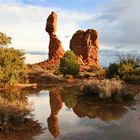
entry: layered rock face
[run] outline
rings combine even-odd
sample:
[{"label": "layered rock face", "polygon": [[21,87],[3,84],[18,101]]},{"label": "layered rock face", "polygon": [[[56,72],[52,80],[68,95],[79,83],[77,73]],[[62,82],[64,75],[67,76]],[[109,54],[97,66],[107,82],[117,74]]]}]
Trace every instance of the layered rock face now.
[{"label": "layered rock face", "polygon": [[98,50],[99,49],[98,42],[98,34],[96,30],[92,29],[89,29],[85,31],[81,30],[79,30],[73,35],[71,40],[70,41],[70,48],[76,55],[79,63],[80,63],[82,68],[84,69],[88,69],[92,66],[96,66],[99,67],[99,63]]}]

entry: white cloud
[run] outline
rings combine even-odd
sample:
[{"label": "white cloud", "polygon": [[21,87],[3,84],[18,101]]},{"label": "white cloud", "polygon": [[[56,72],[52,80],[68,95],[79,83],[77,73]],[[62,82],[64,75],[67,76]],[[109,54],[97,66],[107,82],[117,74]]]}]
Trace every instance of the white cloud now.
[{"label": "white cloud", "polygon": [[[69,49],[69,43],[72,36],[76,31],[82,28],[95,28],[99,33],[100,50],[118,50],[124,52],[138,52],[139,48],[140,40],[139,38],[140,34],[140,17],[139,12],[140,0],[128,0],[127,3],[125,1],[121,0],[108,1],[108,3],[100,5],[99,7],[93,10],[95,14],[87,13],[83,13],[80,11],[69,10],[63,9],[56,7],[50,7],[30,5],[25,5],[17,0],[0,0],[0,15],[1,19],[0,26],[0,31],[3,32],[12,37],[12,46],[18,49],[25,50],[25,52],[44,52],[48,53],[49,37],[45,31],[46,19],[53,10],[57,12],[58,16],[57,34],[58,38],[62,41],[63,47],[66,51]],[[41,61],[47,58],[47,55],[37,55],[33,54],[26,54],[26,62],[30,63],[37,62]],[[105,57],[101,55],[101,61],[105,59]],[[110,59],[106,61],[110,61]]]},{"label": "white cloud", "polygon": [[[68,35],[71,37],[74,33],[74,32],[80,28],[78,24],[82,21],[91,19],[89,15],[84,13],[80,13],[76,11],[71,12],[71,11],[58,8],[41,7],[37,6],[29,5],[13,4],[15,3],[9,4],[0,3],[0,15],[1,19],[0,26],[0,31],[6,33],[7,35],[12,37],[12,44],[11,46],[15,48],[27,51],[43,51],[48,52],[49,37],[45,30],[46,19],[51,12],[53,10],[57,12],[58,14],[58,19],[57,34],[61,41],[65,50],[69,49],[69,45],[70,37],[66,38],[64,37]],[[34,63],[44,59],[44,56],[40,56],[40,58],[32,59],[36,56],[26,55],[27,59],[26,60],[27,63],[33,59]]]},{"label": "white cloud", "polygon": [[127,2],[124,0],[116,0],[112,1],[108,1],[108,3],[107,4],[102,6],[102,9],[100,9],[100,14],[96,17],[91,20],[91,24],[94,21],[99,31],[101,36],[100,37],[102,43],[112,45],[118,47],[115,45],[119,45],[124,46],[127,48],[127,45],[133,45],[130,47],[134,48],[136,44],[137,45],[140,44],[140,38],[139,40],[140,33],[140,29],[139,31],[140,25],[140,1],[138,0],[127,0]]}]

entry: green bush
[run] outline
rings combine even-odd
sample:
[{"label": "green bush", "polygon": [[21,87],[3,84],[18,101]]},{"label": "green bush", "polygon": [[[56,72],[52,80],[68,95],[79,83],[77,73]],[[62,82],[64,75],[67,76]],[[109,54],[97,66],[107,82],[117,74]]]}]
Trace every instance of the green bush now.
[{"label": "green bush", "polygon": [[[118,63],[116,63],[110,64],[107,70],[107,77],[109,78],[118,77],[128,82],[136,83],[137,83],[137,80],[135,79],[139,79],[140,73],[140,59],[136,56],[128,55],[124,56],[126,55],[123,55],[119,57],[119,59]],[[134,82],[133,81],[134,79]],[[138,81],[139,83],[139,80]]]},{"label": "green bush", "polygon": [[27,81],[27,68],[24,62],[24,53],[19,51],[20,50],[17,50],[13,48],[0,48],[0,86],[4,86],[9,85],[11,86],[17,83],[22,83]]},{"label": "green bush", "polygon": [[129,75],[134,72],[134,70],[133,66],[129,63],[127,64],[121,64],[118,68],[118,73],[120,77],[126,76]]},{"label": "green bush", "polygon": [[112,78],[117,76],[118,74],[119,76],[118,67],[119,69],[119,64],[115,63],[110,63],[110,64],[107,71],[107,77]]},{"label": "green bush", "polygon": [[79,74],[80,68],[80,64],[78,64],[75,54],[71,51],[66,51],[63,58],[60,60],[60,64],[59,68],[61,73],[65,75],[71,75],[75,76]]},{"label": "green bush", "polygon": [[8,45],[9,44],[11,44],[11,37],[9,37],[5,34],[1,32],[0,33],[0,48],[2,48]]},{"label": "green bush", "polygon": [[0,86],[11,86],[17,83],[22,83],[27,81],[27,68],[24,62],[25,56],[24,58],[24,53],[20,51],[13,48],[7,48],[8,44],[11,44],[11,37],[9,37],[5,34],[0,32]]},{"label": "green bush", "polygon": [[140,66],[140,58],[136,55],[129,54],[125,55],[123,54],[119,56],[119,62],[122,66],[122,64],[126,65],[130,64],[128,65],[131,65],[134,69]]}]

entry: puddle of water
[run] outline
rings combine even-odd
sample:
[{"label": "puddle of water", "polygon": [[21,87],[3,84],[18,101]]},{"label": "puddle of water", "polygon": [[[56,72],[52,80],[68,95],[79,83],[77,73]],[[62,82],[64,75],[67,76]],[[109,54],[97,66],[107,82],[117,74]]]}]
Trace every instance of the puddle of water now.
[{"label": "puddle of water", "polygon": [[[26,92],[26,97],[23,96],[21,100],[26,100],[29,104],[32,103],[32,110],[31,114],[33,114],[33,121],[37,120],[43,129],[42,133],[38,132],[33,134],[30,132],[28,133],[22,132],[6,134],[4,133],[0,133],[0,140],[47,140],[79,140],[120,140],[139,140],[140,134],[140,103],[136,103],[132,105],[127,106],[119,105],[100,105],[96,103],[90,102],[84,98],[84,100],[78,96],[79,92],[79,87],[72,87],[62,88],[57,86],[47,89],[36,89],[36,91],[30,91],[33,93],[28,95]],[[20,95],[17,91],[14,97],[12,92],[12,100],[16,99]],[[4,93],[4,97],[5,97],[11,100],[11,95],[7,94],[6,96]]]},{"label": "puddle of water", "polygon": [[35,110],[33,112],[35,120],[36,118],[41,123],[44,128],[48,128],[40,135],[34,137],[35,140],[47,140],[45,139],[51,140],[55,138],[57,140],[92,140],[90,139],[98,140],[102,139],[103,140],[118,140],[118,138],[121,140],[127,139],[128,140],[133,140],[131,139],[139,140],[140,132],[140,104],[136,104],[136,105],[132,107],[136,110],[123,106],[100,106],[96,105],[94,106],[80,100],[78,98],[73,88],[69,89],[62,93],[60,93],[60,88],[56,87],[50,90],[46,90],[40,91],[39,95],[32,95],[28,97],[29,102],[33,102]]}]

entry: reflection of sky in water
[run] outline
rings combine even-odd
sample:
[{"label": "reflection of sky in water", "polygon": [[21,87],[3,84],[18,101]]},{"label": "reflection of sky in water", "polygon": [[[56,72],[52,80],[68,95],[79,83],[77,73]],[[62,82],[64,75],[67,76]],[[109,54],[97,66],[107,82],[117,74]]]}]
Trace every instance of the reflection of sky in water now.
[{"label": "reflection of sky in water", "polygon": [[[129,109],[124,115],[125,117],[119,120],[115,121],[116,120],[107,123],[97,118],[93,119],[90,119],[86,117],[84,118],[78,118],[78,117],[72,110],[68,109],[67,108],[63,102],[63,108],[59,111],[58,115],[58,119],[60,134],[61,135],[56,138],[55,139],[58,140],[90,140],[95,139],[93,140],[98,140],[102,139],[103,140],[118,140],[118,138],[121,140],[126,140],[124,139],[131,140],[139,140],[140,133],[139,128],[140,130],[140,122],[138,119],[140,116],[140,105],[136,105],[136,110],[133,110]],[[50,115],[51,109],[50,111],[49,98],[49,92],[44,90],[39,93],[41,94],[33,95],[29,96],[29,101],[33,102],[35,109],[33,112],[35,114],[35,118],[36,120],[37,118],[44,128],[47,127],[43,134],[40,135],[35,137],[36,140],[44,140],[48,139],[49,140],[54,139],[50,133],[48,129],[47,119]]]}]

